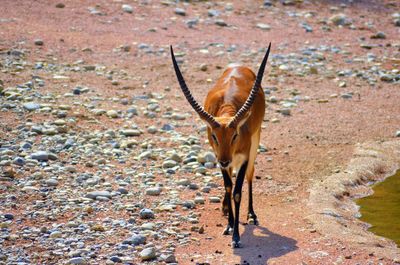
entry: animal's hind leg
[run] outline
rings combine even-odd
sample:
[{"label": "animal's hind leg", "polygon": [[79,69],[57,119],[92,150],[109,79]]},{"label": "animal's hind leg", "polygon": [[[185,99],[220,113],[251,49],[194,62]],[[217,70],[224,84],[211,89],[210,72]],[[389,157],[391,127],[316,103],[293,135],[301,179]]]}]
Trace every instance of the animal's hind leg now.
[{"label": "animal's hind leg", "polygon": [[253,177],[254,171],[254,165],[248,172],[249,174],[247,175],[248,189],[248,223],[251,224],[258,225],[258,222],[257,217],[254,211],[253,205],[252,186]]}]

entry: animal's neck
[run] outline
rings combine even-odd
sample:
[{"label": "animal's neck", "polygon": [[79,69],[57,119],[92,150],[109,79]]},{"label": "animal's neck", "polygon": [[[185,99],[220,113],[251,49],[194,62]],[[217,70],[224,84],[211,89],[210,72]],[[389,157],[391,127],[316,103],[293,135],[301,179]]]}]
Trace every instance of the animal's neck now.
[{"label": "animal's neck", "polygon": [[235,106],[231,104],[224,104],[222,105],[221,105],[217,114],[218,117],[232,117],[236,115],[237,110]]}]

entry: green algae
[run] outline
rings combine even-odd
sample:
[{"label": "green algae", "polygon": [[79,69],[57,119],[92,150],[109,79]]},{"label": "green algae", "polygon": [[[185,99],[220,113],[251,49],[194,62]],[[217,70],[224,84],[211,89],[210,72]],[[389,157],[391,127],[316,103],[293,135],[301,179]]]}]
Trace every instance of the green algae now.
[{"label": "green algae", "polygon": [[400,170],[398,170],[395,175],[389,177],[382,182],[376,184],[372,187],[374,192],[371,196],[365,197],[357,200],[356,203],[360,206],[361,220],[372,225],[368,230],[380,236],[382,236],[391,239],[396,242],[397,245],[400,246]]}]

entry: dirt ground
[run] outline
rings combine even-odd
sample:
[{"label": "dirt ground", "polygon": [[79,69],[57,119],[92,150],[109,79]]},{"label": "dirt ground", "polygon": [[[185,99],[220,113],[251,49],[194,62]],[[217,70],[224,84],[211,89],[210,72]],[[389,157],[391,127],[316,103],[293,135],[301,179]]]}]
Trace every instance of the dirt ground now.
[{"label": "dirt ground", "polygon": [[[255,210],[260,220],[260,226],[245,225],[245,210],[242,211],[240,230],[243,248],[231,249],[231,238],[221,234],[227,220],[222,216],[219,205],[209,204],[198,210],[201,214],[200,223],[206,229],[191,244],[177,248],[176,255],[179,264],[392,264],[399,262],[400,256],[373,253],[344,237],[341,239],[315,227],[308,217],[315,212],[308,205],[310,188],[328,176],[346,169],[358,143],[396,140],[395,134],[400,128],[400,92],[399,81],[385,82],[378,79],[373,85],[355,75],[344,76],[336,75],[339,71],[349,69],[368,70],[376,63],[380,69],[398,72],[400,63],[400,28],[393,24],[392,14],[399,11],[400,3],[396,1],[306,1],[285,6],[280,1],[272,1],[273,7],[263,8],[263,1],[236,1],[224,2],[202,1],[179,2],[167,1],[64,1],[65,8],[57,8],[55,1],[1,1],[0,8],[0,51],[4,54],[11,49],[26,49],[29,63],[44,61],[50,64],[72,65],[79,59],[87,65],[99,64],[115,70],[119,83],[113,85],[111,81],[92,72],[69,74],[70,80],[62,85],[49,73],[33,70],[0,74],[4,87],[13,86],[38,73],[47,81],[46,92],[68,93],[76,84],[85,84],[93,88],[104,97],[127,98],[152,92],[166,93],[168,104],[191,114],[193,123],[200,122],[181,95],[173,71],[168,50],[169,45],[173,45],[176,52],[184,52],[182,68],[189,86],[198,100],[202,101],[207,91],[229,63],[238,61],[256,70],[263,53],[258,51],[272,42],[272,59],[269,63],[263,83],[263,88],[278,87],[276,95],[280,100],[292,97],[294,88],[310,100],[299,101],[288,117],[278,113],[279,105],[268,102],[261,142],[268,150],[258,155],[254,183]],[[274,65],[274,54],[300,54],[305,46],[336,46],[347,52],[325,53],[324,73],[299,75]],[[99,125],[81,119],[78,124],[82,130],[107,128],[120,125],[119,121],[101,118]],[[0,121],[3,133],[19,124],[24,117],[1,113]],[[330,24],[329,17],[342,12],[353,20],[354,29]],[[226,22],[228,26],[217,26],[207,14],[210,9],[222,11],[218,18]],[[122,12],[121,5],[126,3],[134,6],[133,14]],[[379,60],[370,62],[353,58],[366,58],[368,53],[373,53]],[[386,39],[370,39],[377,31],[385,31]],[[197,16],[200,21],[191,28],[184,22]],[[268,31],[256,27],[257,22],[271,25]],[[187,14],[183,16],[174,13],[176,7],[184,8]],[[155,52],[147,53],[139,44],[148,44]],[[94,7],[104,15],[90,14],[89,7]],[[301,25],[304,21],[314,30],[308,33]],[[78,107],[73,112],[85,116],[85,109]],[[340,95],[349,92],[353,95],[351,99],[345,99]],[[176,129],[191,134],[189,126]],[[102,107],[110,110],[114,107],[111,101]],[[35,115],[29,118],[46,120],[46,116]],[[40,46],[34,44],[35,39],[42,39],[44,44]],[[369,43],[373,48],[361,48],[362,43]],[[225,50],[232,45],[236,47],[231,53]],[[138,118],[137,124],[145,124],[146,120]],[[207,70],[201,69],[200,64],[207,64]],[[222,43],[224,48],[220,49],[215,43]],[[72,103],[71,99],[65,97],[64,102]],[[253,51],[253,55],[245,56],[248,51]],[[248,186],[244,185],[244,199]],[[322,30],[326,24],[331,30]],[[210,52],[201,52],[206,46]],[[245,199],[242,210],[247,208]],[[303,15],[311,12],[310,18]],[[280,122],[271,122],[276,117]],[[329,78],[328,70],[334,74]],[[2,135],[3,140],[11,136]],[[346,84],[338,85],[344,79]]]}]

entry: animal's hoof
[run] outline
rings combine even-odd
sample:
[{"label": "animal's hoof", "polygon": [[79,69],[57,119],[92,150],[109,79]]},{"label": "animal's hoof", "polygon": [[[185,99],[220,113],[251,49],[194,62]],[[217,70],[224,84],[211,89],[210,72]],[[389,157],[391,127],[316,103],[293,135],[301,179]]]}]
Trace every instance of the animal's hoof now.
[{"label": "animal's hoof", "polygon": [[241,248],[242,246],[241,242],[239,241],[232,241],[232,248]]},{"label": "animal's hoof", "polygon": [[248,224],[253,225],[259,225],[259,223],[257,219],[249,218],[248,220]]},{"label": "animal's hoof", "polygon": [[228,235],[232,234],[233,230],[232,228],[228,227],[223,231],[223,235]]}]

